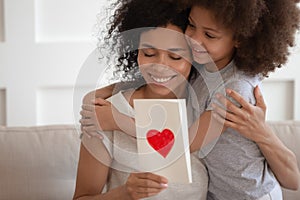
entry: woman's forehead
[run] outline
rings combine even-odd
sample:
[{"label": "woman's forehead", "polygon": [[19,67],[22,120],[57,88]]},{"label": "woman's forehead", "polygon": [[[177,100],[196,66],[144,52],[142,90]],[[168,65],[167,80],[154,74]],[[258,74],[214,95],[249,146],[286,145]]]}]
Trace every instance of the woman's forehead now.
[{"label": "woman's forehead", "polygon": [[180,48],[187,49],[188,47],[186,42],[184,33],[182,31],[179,27],[172,25],[168,25],[166,28],[158,27],[154,29],[149,30],[142,33],[140,39],[140,47],[151,47],[155,48],[168,50],[169,49],[175,49]]}]

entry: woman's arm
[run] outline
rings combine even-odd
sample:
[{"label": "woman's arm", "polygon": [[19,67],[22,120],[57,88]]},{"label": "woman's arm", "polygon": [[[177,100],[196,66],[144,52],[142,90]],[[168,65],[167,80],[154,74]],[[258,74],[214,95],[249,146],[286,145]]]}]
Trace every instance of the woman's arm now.
[{"label": "woman's arm", "polygon": [[[107,181],[110,167],[97,160],[96,158],[92,156],[83,144],[81,144],[77,175],[75,192],[73,198],[77,200],[100,200],[98,199],[104,200],[109,199],[107,200],[116,199],[133,200],[152,196],[156,195],[163,190],[167,188],[167,180],[161,176],[150,173],[131,173],[128,178],[125,184],[108,191],[105,193],[101,193]],[[101,153],[101,158],[104,163],[109,164],[110,162],[110,158],[104,146],[105,145],[99,145],[99,149],[98,149]],[[92,139],[97,140],[101,143],[101,141],[96,138]]]},{"label": "woman's arm", "polygon": [[270,126],[266,123],[265,119],[266,105],[258,87],[256,87],[254,91],[256,102],[256,106],[252,105],[244,100],[239,94],[232,90],[227,90],[227,94],[238,102],[243,107],[239,108],[224,97],[220,95],[218,100],[225,105],[226,105],[227,111],[214,103],[214,111],[213,115],[216,120],[223,122],[225,126],[229,127],[234,129],[244,136],[253,141],[256,142],[278,180],[282,186],[288,189],[297,190],[300,185],[300,174],[295,154],[285,146],[282,142],[272,130]]},{"label": "woman's arm", "polygon": [[[81,144],[80,151],[77,174],[76,183],[75,193],[74,194],[73,199],[83,200],[84,199],[119,199],[123,198],[121,196],[126,197],[126,192],[124,186],[119,187],[105,194],[101,194],[102,191],[106,183],[108,176],[109,171],[109,167],[103,164],[91,155],[83,144]],[[103,150],[103,155],[108,159],[108,154],[105,149],[103,145],[101,145],[100,148],[102,147],[104,151]]]}]

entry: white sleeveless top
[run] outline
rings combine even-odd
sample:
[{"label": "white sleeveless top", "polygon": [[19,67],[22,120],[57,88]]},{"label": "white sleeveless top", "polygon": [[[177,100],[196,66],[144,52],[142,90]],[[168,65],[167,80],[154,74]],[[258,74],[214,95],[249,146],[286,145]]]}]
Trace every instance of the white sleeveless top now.
[{"label": "white sleeveless top", "polygon": [[[137,172],[138,161],[137,152],[137,144],[136,139],[122,132],[116,131],[105,131],[100,133],[104,136],[103,142],[104,146],[109,153],[112,159],[112,163],[110,165],[110,173],[106,187],[106,191],[122,185],[126,183],[128,177],[131,172]],[[192,184],[184,184],[168,183],[168,188],[156,195],[145,199],[154,200],[165,200],[163,199],[180,200],[184,199],[195,200],[206,200],[208,183],[208,177],[206,169],[202,162],[198,157],[196,152],[191,154],[192,180]],[[134,117],[134,111],[121,92],[120,92],[109,99],[118,111],[131,117]],[[92,155],[99,160],[103,160],[101,157],[101,149],[97,144],[100,142],[92,142],[92,140],[100,140],[96,138],[89,139],[83,135],[82,141],[85,146]]]}]

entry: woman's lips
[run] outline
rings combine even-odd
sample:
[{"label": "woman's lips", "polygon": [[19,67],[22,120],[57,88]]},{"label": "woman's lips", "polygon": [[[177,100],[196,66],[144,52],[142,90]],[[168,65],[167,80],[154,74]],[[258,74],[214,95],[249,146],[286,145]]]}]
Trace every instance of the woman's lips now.
[{"label": "woman's lips", "polygon": [[199,54],[207,54],[207,51],[202,49],[199,49],[194,47],[193,50],[195,52]]},{"label": "woman's lips", "polygon": [[156,76],[152,74],[149,74],[149,75],[153,81],[157,83],[162,84],[166,83],[176,76],[177,75],[162,76],[164,77],[160,76]]}]

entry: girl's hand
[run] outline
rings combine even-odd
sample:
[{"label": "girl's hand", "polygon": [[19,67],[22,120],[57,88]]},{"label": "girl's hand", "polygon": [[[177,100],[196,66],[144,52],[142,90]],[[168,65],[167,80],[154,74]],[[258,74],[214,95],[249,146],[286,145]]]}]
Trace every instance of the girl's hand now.
[{"label": "girl's hand", "polygon": [[260,142],[268,131],[265,130],[269,129],[265,121],[266,106],[263,98],[258,86],[254,88],[254,93],[256,100],[256,107],[243,99],[243,97],[233,90],[227,89],[226,93],[235,100],[242,106],[238,107],[222,95],[218,94],[217,97],[220,103],[224,105],[228,109],[226,110],[216,104],[213,104],[213,117],[219,121],[224,123],[225,127],[229,127],[234,129],[247,138],[255,142]]},{"label": "girl's hand", "polygon": [[135,125],[133,119],[121,113],[108,101],[101,98],[97,98],[92,100],[91,104],[86,104],[82,105],[82,110],[80,113],[82,117],[80,121],[82,131],[90,136],[95,136],[103,140],[103,138],[98,131],[104,131],[121,130],[124,132],[135,136]]},{"label": "girl's hand", "polygon": [[162,191],[167,188],[167,183],[168,183],[167,179],[161,176],[152,173],[146,172],[144,173],[131,173],[126,182],[125,187],[127,193],[130,198],[131,199],[135,200],[152,196],[156,195]]}]

